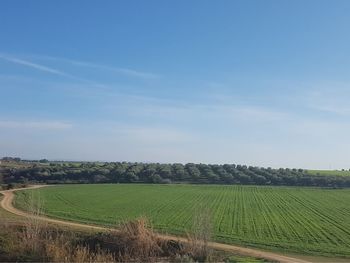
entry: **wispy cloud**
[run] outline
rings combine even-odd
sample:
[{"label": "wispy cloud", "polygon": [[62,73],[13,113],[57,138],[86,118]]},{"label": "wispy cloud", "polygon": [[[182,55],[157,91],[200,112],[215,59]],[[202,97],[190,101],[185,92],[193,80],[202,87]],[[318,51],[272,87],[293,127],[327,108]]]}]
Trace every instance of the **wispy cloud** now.
[{"label": "wispy cloud", "polygon": [[206,122],[210,120],[217,123],[220,122],[226,125],[230,123],[239,121],[241,123],[272,123],[287,119],[290,117],[290,113],[281,110],[276,108],[251,105],[242,105],[238,103],[225,104],[214,101],[209,101],[205,104],[201,103],[197,103],[183,101],[181,102],[174,100],[137,96],[119,95],[120,102],[116,105],[113,100],[111,103],[105,102],[104,106],[109,110],[114,110],[112,109],[123,111],[128,114],[140,117],[141,116],[155,118],[160,117],[163,121],[169,119],[174,120],[178,120],[181,122],[190,121],[193,123],[197,123],[205,120]]},{"label": "wispy cloud", "polygon": [[38,70],[45,72],[54,74],[62,76],[69,76],[69,75],[63,72],[56,69],[39,64],[35,63],[25,60],[13,57],[2,55],[0,55],[0,58],[7,61],[17,64],[32,68]]},{"label": "wispy cloud", "polygon": [[59,121],[9,121],[5,120],[7,121],[0,121],[0,128],[3,129],[27,129],[46,130],[64,130],[69,129],[73,127],[71,123]]},{"label": "wispy cloud", "polygon": [[305,92],[301,98],[302,107],[303,106],[316,112],[323,114],[325,113],[332,114],[339,117],[350,117],[350,109],[348,101],[350,94],[350,86],[348,82],[326,82],[319,84],[315,84]]},{"label": "wispy cloud", "polygon": [[88,62],[85,62],[73,60],[65,60],[73,64],[79,66],[89,67],[104,70],[108,70],[114,72],[119,73],[130,76],[135,77],[152,79],[159,78],[160,76],[156,74],[152,73],[139,71],[127,68],[119,68],[102,65]]},{"label": "wispy cloud", "polygon": [[11,56],[5,55],[0,54],[0,58],[9,62],[24,66],[37,70],[47,73],[53,74],[71,79],[75,80],[95,86],[104,88],[108,86],[101,83],[100,83],[76,76],[48,66],[42,64],[31,62],[33,61],[26,60]]},{"label": "wispy cloud", "polygon": [[37,56],[32,56],[39,59],[45,59],[55,61],[59,61],[68,63],[72,65],[84,67],[92,68],[100,70],[105,70],[133,77],[148,79],[156,79],[160,77],[160,75],[153,73],[127,68],[119,67],[114,67],[106,65],[84,61],[77,60],[65,58],[48,56],[39,56],[35,55]]},{"label": "wispy cloud", "polygon": [[330,113],[342,116],[349,116],[350,114],[350,107],[348,107],[344,105],[312,105],[312,108],[316,110]]}]

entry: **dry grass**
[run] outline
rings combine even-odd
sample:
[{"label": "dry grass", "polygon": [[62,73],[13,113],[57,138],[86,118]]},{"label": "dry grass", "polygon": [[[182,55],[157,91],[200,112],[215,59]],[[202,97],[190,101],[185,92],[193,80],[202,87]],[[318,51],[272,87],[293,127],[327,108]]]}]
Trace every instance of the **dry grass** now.
[{"label": "dry grass", "polygon": [[97,250],[93,250],[86,246],[79,245],[77,241],[81,238],[74,233],[64,232],[60,231],[62,230],[49,228],[42,226],[39,231],[35,231],[38,228],[30,226],[29,230],[27,225],[22,227],[8,226],[0,224],[0,261],[26,261],[49,262],[117,262],[113,254],[109,252],[101,249]]},{"label": "dry grass", "polygon": [[33,253],[38,250],[43,248],[38,248],[41,244],[40,240],[42,239],[42,236],[46,234],[47,224],[43,221],[38,219],[37,217],[39,217],[42,213],[42,203],[39,198],[35,203],[33,195],[31,196],[28,201],[28,211],[35,217],[30,217],[26,218],[25,225],[22,235],[22,242],[25,247],[33,252]]},{"label": "dry grass", "polygon": [[75,262],[79,263],[88,262],[117,262],[113,254],[102,250],[94,251],[91,250],[87,247],[81,246],[77,246],[72,248],[70,241],[65,238],[57,239],[50,243],[46,248],[46,254],[48,259],[52,262]]},{"label": "dry grass", "polygon": [[27,206],[27,210],[33,215],[20,222],[22,224],[10,224],[5,221],[1,221],[0,226],[0,261],[15,261],[68,262],[115,262],[114,256],[111,253],[101,250],[92,251],[87,247],[79,246],[76,242],[79,238],[74,232],[65,232],[58,228],[49,227],[45,222],[38,218],[42,213],[42,201],[32,201],[41,199],[32,196],[28,199]]},{"label": "dry grass", "polygon": [[86,240],[84,245],[95,249],[102,248],[108,251],[112,251],[114,254],[117,261],[125,262],[136,261],[158,262],[160,260],[173,258],[178,254],[182,253],[182,245],[176,241],[170,241],[164,240],[158,237],[150,226],[146,218],[141,218],[136,220],[126,222],[118,226],[118,230],[112,231],[108,233],[93,236],[91,239]]},{"label": "dry grass", "polygon": [[22,226],[9,226],[0,222],[0,261],[17,261],[58,262],[143,262],[168,262],[184,254],[183,247],[176,241],[165,241],[157,237],[153,230],[147,226],[147,221],[143,218],[122,225],[119,231],[95,234],[79,234],[58,229],[43,224],[39,224],[35,221],[28,222]]},{"label": "dry grass", "polygon": [[42,203],[39,201],[33,202],[33,200],[41,200],[32,196],[28,201],[28,210],[34,216],[28,218],[22,226],[9,225],[4,222],[0,222],[0,261],[75,262],[167,262],[171,261],[190,262],[202,262],[210,260],[211,254],[208,244],[211,237],[211,217],[209,211],[205,209],[201,209],[195,214],[192,233],[188,237],[188,241],[186,245],[174,240],[163,240],[156,234],[150,226],[146,218],[141,218],[137,220],[126,222],[118,226],[118,231],[80,236],[76,233],[52,227],[48,225],[38,218],[42,213]]},{"label": "dry grass", "polygon": [[149,228],[148,222],[145,218],[141,218],[134,221],[127,222],[123,224],[119,227],[119,231],[114,233],[116,237],[120,251],[119,250],[119,255],[123,261],[130,261],[132,258],[145,261],[154,261],[158,257],[163,254],[162,245],[164,241],[158,238],[150,227]]},{"label": "dry grass", "polygon": [[211,260],[213,250],[208,246],[212,236],[212,218],[210,210],[204,207],[199,207],[195,213],[193,219],[192,232],[186,236],[188,236],[188,241],[187,246],[188,254],[196,261],[203,262]]}]

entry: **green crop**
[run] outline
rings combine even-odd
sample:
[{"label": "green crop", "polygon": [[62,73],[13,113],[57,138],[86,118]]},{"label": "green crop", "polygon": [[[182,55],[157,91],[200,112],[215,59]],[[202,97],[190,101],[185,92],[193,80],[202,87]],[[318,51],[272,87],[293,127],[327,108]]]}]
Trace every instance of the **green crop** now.
[{"label": "green crop", "polygon": [[350,176],[350,171],[348,170],[307,170],[307,173],[313,175],[317,175],[334,176]]},{"label": "green crop", "polygon": [[110,185],[71,185],[51,187],[17,192],[16,205],[24,210],[31,194],[42,201],[43,211],[48,216],[69,220],[111,226],[122,221],[136,218],[142,216],[146,216],[156,230],[176,234],[184,234],[191,230],[194,215],[204,208],[210,212],[212,218],[213,236],[214,240],[222,242],[265,248],[274,250],[319,255],[350,257],[350,189],[330,189],[285,187],[247,186],[189,185],[140,185],[134,184]]}]

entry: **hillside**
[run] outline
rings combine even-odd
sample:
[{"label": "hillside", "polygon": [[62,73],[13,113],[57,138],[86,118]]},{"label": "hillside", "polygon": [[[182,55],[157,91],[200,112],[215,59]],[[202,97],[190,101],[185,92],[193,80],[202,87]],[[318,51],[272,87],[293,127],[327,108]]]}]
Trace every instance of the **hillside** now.
[{"label": "hillside", "polygon": [[299,186],[340,187],[350,187],[350,176],[346,176],[346,173],[321,173],[300,169],[276,169],[230,164],[219,165],[213,164],[200,164],[188,163],[184,165],[179,163],[170,164],[148,163],[114,162],[48,162],[47,160],[37,161],[12,161],[2,161],[0,168],[0,183],[9,184],[19,183],[23,184],[32,183],[47,183],[51,184],[72,183],[181,183],[204,184],[231,184],[254,185],[276,185]]}]

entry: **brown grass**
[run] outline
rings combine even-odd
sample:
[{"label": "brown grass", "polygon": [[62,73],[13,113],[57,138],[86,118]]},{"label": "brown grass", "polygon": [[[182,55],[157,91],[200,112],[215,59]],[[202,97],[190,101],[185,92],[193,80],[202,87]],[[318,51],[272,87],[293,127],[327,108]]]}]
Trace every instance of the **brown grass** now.
[{"label": "brown grass", "polygon": [[196,261],[201,262],[210,261],[213,252],[209,245],[212,235],[212,219],[210,210],[204,207],[199,207],[194,214],[193,221],[192,232],[187,235],[189,241],[187,245],[188,254]]},{"label": "brown grass", "polygon": [[150,227],[149,228],[148,222],[145,218],[141,218],[134,221],[127,222],[121,225],[118,232],[114,233],[116,235],[121,258],[124,261],[130,261],[132,258],[145,261],[154,261],[155,259],[163,254],[162,245],[164,241],[158,238]]},{"label": "brown grass", "polygon": [[61,229],[46,225],[27,222],[22,226],[9,226],[0,222],[0,261],[12,261],[63,262],[160,262],[167,262],[172,261],[176,258],[182,258],[185,253],[183,245],[176,241],[166,241],[159,238],[148,225],[145,218],[125,223],[121,226],[119,231],[113,231],[105,233],[86,234],[65,231]]},{"label": "brown grass", "polygon": [[211,251],[208,246],[211,236],[211,219],[209,211],[205,209],[201,209],[195,214],[192,233],[188,235],[188,241],[186,245],[174,240],[165,240],[160,238],[153,230],[146,218],[141,218],[137,220],[126,222],[118,226],[118,230],[96,234],[86,234],[84,235],[66,231],[49,225],[40,220],[36,217],[42,214],[42,206],[40,201],[33,203],[34,197],[28,199],[28,209],[34,216],[27,219],[22,226],[9,225],[3,222],[0,223],[0,261],[75,262],[167,262],[171,261],[190,262],[196,261],[201,262],[210,260],[211,255]]},{"label": "brown grass", "polygon": [[33,232],[33,227],[27,228],[28,224],[22,227],[7,227],[4,225],[0,224],[0,261],[23,261],[52,262],[117,262],[113,254],[107,251],[101,249],[93,250],[86,246],[79,245],[78,241],[81,237],[74,233],[64,232],[62,230],[43,227],[37,232]]}]

